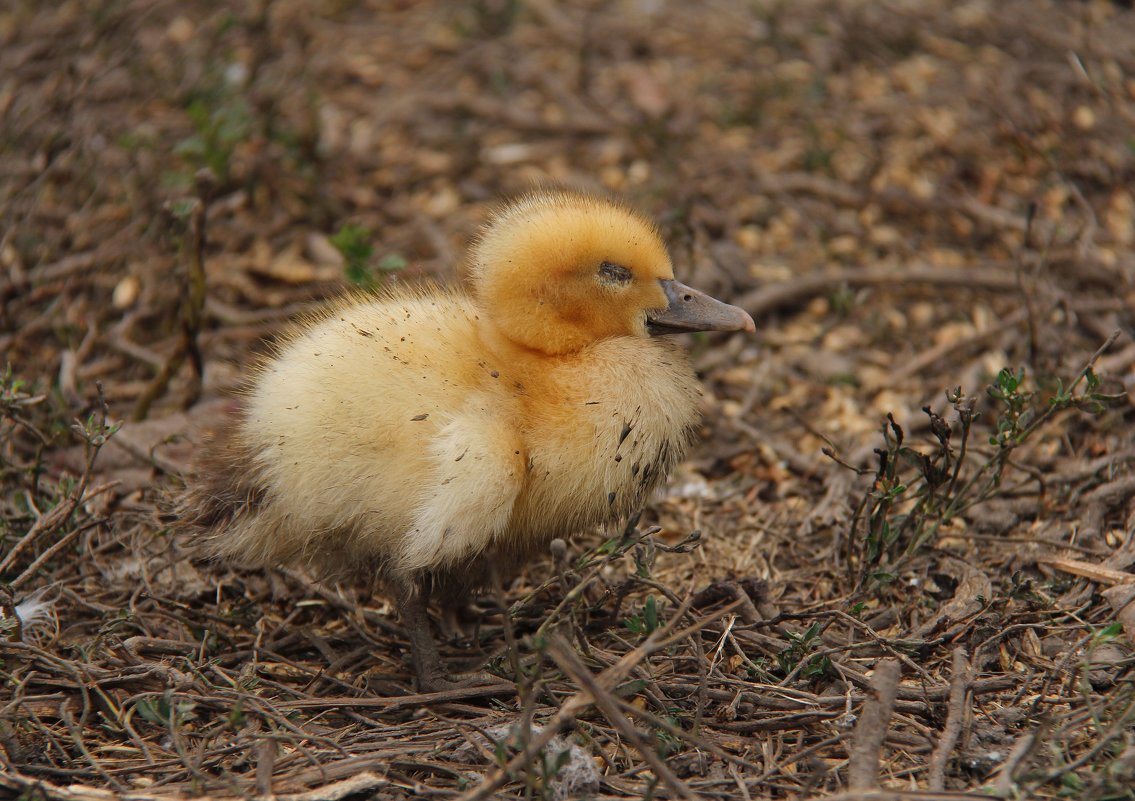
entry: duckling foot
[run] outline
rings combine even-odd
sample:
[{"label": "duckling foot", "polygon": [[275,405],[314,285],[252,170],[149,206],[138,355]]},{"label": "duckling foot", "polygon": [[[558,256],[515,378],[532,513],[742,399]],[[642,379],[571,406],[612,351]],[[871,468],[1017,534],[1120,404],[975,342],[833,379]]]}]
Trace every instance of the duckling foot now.
[{"label": "duckling foot", "polygon": [[443,672],[439,666],[437,671],[418,675],[418,688],[421,693],[430,693],[477,688],[477,687],[499,685],[504,683],[501,679],[485,672],[478,672],[460,677],[450,677]]},{"label": "duckling foot", "polygon": [[502,680],[483,671],[451,678],[444,670],[437,645],[431,631],[427,610],[429,583],[425,580],[420,586],[407,588],[402,594],[402,611],[403,623],[411,645],[411,655],[419,691],[423,693],[430,693],[500,684]]}]

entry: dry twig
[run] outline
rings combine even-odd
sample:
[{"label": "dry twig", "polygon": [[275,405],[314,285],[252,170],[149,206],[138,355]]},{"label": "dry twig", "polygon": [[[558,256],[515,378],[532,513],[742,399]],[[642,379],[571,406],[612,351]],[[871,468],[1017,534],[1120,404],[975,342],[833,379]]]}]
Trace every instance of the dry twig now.
[{"label": "dry twig", "polygon": [[871,694],[865,703],[855,728],[849,753],[848,786],[853,791],[873,790],[879,787],[880,752],[889,727],[901,674],[901,664],[895,659],[884,659],[877,664],[871,683]]},{"label": "dry twig", "polygon": [[972,669],[965,650],[959,647],[954,649],[952,663],[952,674],[945,726],[930,760],[928,770],[928,788],[933,791],[942,791],[945,786],[945,773],[950,757],[961,733],[968,711],[969,687],[972,680]]}]

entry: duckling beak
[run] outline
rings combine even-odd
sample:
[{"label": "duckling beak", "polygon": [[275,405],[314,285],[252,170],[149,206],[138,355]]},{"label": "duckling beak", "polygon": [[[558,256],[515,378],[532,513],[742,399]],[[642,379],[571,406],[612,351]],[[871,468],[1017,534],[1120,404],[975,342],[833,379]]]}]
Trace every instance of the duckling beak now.
[{"label": "duckling beak", "polygon": [[652,335],[705,331],[741,331],[756,333],[755,324],[751,316],[744,310],[715,299],[706,294],[672,279],[659,279],[670,304],[664,309],[647,311],[647,330]]}]

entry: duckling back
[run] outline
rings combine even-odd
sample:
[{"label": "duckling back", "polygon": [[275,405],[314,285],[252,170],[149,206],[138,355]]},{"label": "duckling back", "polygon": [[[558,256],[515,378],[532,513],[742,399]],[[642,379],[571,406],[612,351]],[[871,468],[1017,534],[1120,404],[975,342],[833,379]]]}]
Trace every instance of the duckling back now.
[{"label": "duckling back", "polygon": [[[427,498],[435,491],[437,462],[445,456],[445,433],[471,404],[501,410],[509,404],[491,376],[495,369],[477,338],[477,312],[464,294],[434,291],[342,302],[320,318],[303,323],[256,372],[233,430],[214,443],[191,490],[185,516],[221,528],[210,541],[216,554],[256,563],[304,562],[328,574],[401,566],[406,541]],[[470,453],[470,464],[483,462],[483,454]],[[491,435],[481,427],[480,440]],[[239,485],[240,492],[223,489]]]}]

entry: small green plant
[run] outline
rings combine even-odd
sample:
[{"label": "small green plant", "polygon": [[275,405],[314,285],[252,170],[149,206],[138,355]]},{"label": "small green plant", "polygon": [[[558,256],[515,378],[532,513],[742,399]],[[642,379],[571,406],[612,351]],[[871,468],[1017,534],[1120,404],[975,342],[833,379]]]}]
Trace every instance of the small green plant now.
[{"label": "small green plant", "polygon": [[[28,392],[26,382],[22,379],[14,376],[10,363],[0,377],[0,421],[9,422],[39,434],[25,415],[31,408],[45,401],[46,395],[34,395]],[[4,452],[0,451],[0,459]],[[38,435],[43,440],[43,434]]]},{"label": "small green plant", "polygon": [[[7,365],[0,379],[0,432],[1,442],[6,445],[16,430],[21,429],[29,434],[36,441],[40,453],[49,440],[48,436],[38,428],[34,419],[35,407],[47,400],[47,395],[30,393],[24,380],[14,376],[11,365]],[[12,449],[8,447],[0,447],[0,478],[8,479],[18,476],[22,479],[31,477],[35,485],[39,470],[38,458],[32,466],[22,464],[19,459],[14,459]],[[0,535],[4,534],[8,526],[8,520],[0,518]],[[28,498],[18,499],[18,506],[26,505]]]},{"label": "small green plant", "polygon": [[828,296],[828,301],[833,313],[841,317],[847,317],[855,307],[856,303],[856,293],[849,287],[842,285],[834,289]]},{"label": "small green plant", "polygon": [[352,285],[368,288],[374,284],[374,276],[370,269],[370,262],[375,249],[371,243],[373,234],[367,227],[346,222],[330,239],[330,243],[343,255],[345,276]]},{"label": "small green plant", "polygon": [[210,102],[204,98],[193,99],[187,108],[187,113],[194,128],[194,133],[181,141],[174,147],[174,153],[187,161],[196,169],[210,168],[223,185],[229,182],[231,175],[231,160],[236,147],[251,135],[253,128],[253,117],[243,97],[225,92],[217,102]]},{"label": "small green plant", "polygon": [[378,268],[381,272],[386,273],[396,272],[405,269],[408,265],[407,260],[399,254],[392,253],[383,257],[378,264]]},{"label": "small green plant", "polygon": [[246,719],[242,701],[238,699],[227,717],[227,725],[234,731],[238,731],[245,725]]},{"label": "small green plant", "polygon": [[[903,429],[890,414],[882,428],[884,447],[875,449],[878,460],[874,480],[853,516],[848,543],[853,552],[848,560],[858,566],[860,583],[869,578],[877,587],[892,582],[900,568],[958,514],[1005,491],[1003,484],[1014,452],[1033,437],[1058,412],[1072,408],[1096,415],[1119,397],[1101,392],[1101,382],[1091,366],[1113,340],[1109,340],[1067,387],[1058,380],[1055,391],[1044,401],[1039,391],[1027,389],[1026,370],[1003,368],[986,391],[993,404],[989,445],[996,449],[982,463],[971,469],[972,434],[979,417],[976,398],[965,395],[959,386],[945,394],[956,416],[953,424],[927,407],[922,410],[928,417],[932,447],[926,451],[907,446]],[[1020,483],[1038,480],[1028,473]]]},{"label": "small green plant", "polygon": [[180,728],[189,721],[195,718],[195,711],[196,705],[193,701],[175,699],[173,689],[167,689],[161,696],[145,696],[137,700],[134,705],[137,712],[142,718],[158,725],[173,728]]},{"label": "small green plant", "polygon": [[672,707],[660,719],[672,728],[668,729],[658,726],[654,727],[652,732],[656,742],[656,750],[661,757],[665,758],[682,750],[683,742],[681,738],[675,734],[672,730],[681,730],[684,713],[680,708]]},{"label": "small green plant", "polygon": [[1103,627],[1092,630],[1092,638],[1090,647],[1094,647],[1114,640],[1123,633],[1123,627],[1122,623],[1117,621]]},{"label": "small green plant", "polygon": [[833,149],[825,143],[823,133],[818,125],[813,123],[808,125],[807,130],[809,145],[804,154],[804,171],[813,172],[831,173],[834,153]]},{"label": "small green plant", "polygon": [[25,383],[22,379],[14,377],[10,363],[0,378],[0,412],[7,416],[15,409],[20,402],[26,403],[30,397],[23,390]]},{"label": "small green plant", "polygon": [[[0,548],[0,575],[13,574],[8,581],[13,591],[33,580],[68,548],[73,548],[82,528],[78,523],[89,514],[83,506],[92,477],[94,462],[99,452],[120,425],[107,423],[107,409],[100,382],[95,381],[99,392],[97,409],[85,421],[77,420],[71,426],[73,433],[83,441],[84,459],[79,477],[64,475],[56,482],[41,482],[41,455],[51,441],[25,415],[44,398],[34,398],[24,392],[22,382],[12,378],[10,371],[0,381],[0,442],[4,456],[0,458],[0,477],[7,479],[14,477],[28,485],[21,501],[10,506],[17,514],[0,520],[0,536],[5,538],[13,529],[20,536],[16,544],[5,551]],[[51,544],[24,565],[23,557],[31,557],[31,546],[41,539],[51,539]],[[8,448],[18,428],[32,434],[31,439]],[[19,453],[21,447],[32,449],[35,455],[33,461],[21,464]]]},{"label": "small green plant", "polygon": [[[653,539],[662,528],[653,525],[641,531],[636,528],[638,517],[634,516],[619,536],[612,537],[575,559],[572,565],[572,573],[579,573],[578,578],[572,578],[572,587],[551,611],[542,612],[542,622],[532,637],[533,643],[545,643],[550,631],[581,610],[586,604],[585,591],[599,576],[604,567],[624,558],[631,550],[635,549],[636,578],[643,580],[641,573],[650,569],[656,552],[679,554],[689,553],[700,546],[701,530],[694,530],[676,544],[668,545]],[[510,614],[515,620],[523,611],[530,611],[535,598],[561,582],[561,575],[548,579],[531,593],[512,607]],[[647,615],[645,610],[638,617],[644,631]],[[656,622],[658,613],[657,606],[654,613]]]},{"label": "small green plant", "polygon": [[796,672],[806,679],[818,678],[828,673],[832,667],[831,659],[825,655],[814,659],[812,653],[822,644],[820,623],[813,623],[805,632],[799,633],[788,631],[784,633],[789,645],[778,653],[777,661],[781,671],[786,675]]},{"label": "small green plant", "polygon": [[351,285],[364,289],[372,289],[380,283],[382,276],[405,269],[408,263],[404,257],[396,253],[387,254],[376,265],[372,266],[375,249],[373,245],[373,233],[368,227],[346,222],[330,239],[331,243],[343,256],[345,277]]},{"label": "small green plant", "polygon": [[624,626],[634,633],[643,636],[648,636],[658,628],[659,622],[659,611],[654,596],[648,596],[644,604],[641,614],[635,614],[630,616],[623,621]]}]

